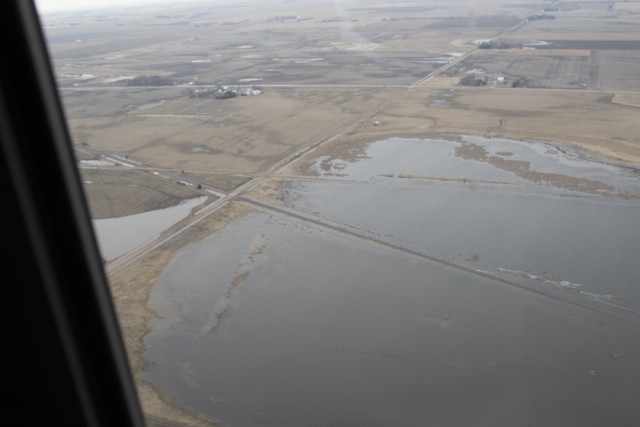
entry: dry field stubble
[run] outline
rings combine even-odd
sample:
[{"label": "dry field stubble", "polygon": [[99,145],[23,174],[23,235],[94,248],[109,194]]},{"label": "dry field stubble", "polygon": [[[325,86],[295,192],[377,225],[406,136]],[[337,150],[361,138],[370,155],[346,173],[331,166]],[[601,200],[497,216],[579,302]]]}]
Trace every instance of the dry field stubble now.
[{"label": "dry field stubble", "polygon": [[624,2],[616,1],[614,5],[614,9],[618,10],[631,11],[640,11],[640,2]]},{"label": "dry field stubble", "polygon": [[129,170],[122,167],[118,168],[82,168],[81,173],[92,217],[96,219],[117,217],[170,207],[182,200],[203,196],[210,196],[209,194],[193,187],[179,184],[174,181],[154,175],[150,172],[137,170]]},{"label": "dry field stubble", "polygon": [[589,51],[580,50],[570,51],[570,55],[554,53],[546,56],[545,52],[554,52],[549,50],[539,51],[541,50],[503,50],[504,54],[496,54],[489,50],[478,50],[451,69],[448,73],[455,73],[460,79],[469,73],[479,70],[494,78],[499,75],[505,77],[507,85],[511,85],[514,81],[519,80],[527,87],[567,89],[579,89],[587,87],[589,80]]},{"label": "dry field stubble", "polygon": [[640,108],[640,94],[617,94],[612,98],[611,102],[623,105],[635,107]]},{"label": "dry field stubble", "polygon": [[[70,120],[84,118],[111,117],[125,115],[132,111],[145,105],[153,105],[168,99],[179,97],[184,89],[173,87],[126,87],[120,88],[100,87],[89,89],[81,89],[61,88],[62,99],[67,116]],[[77,140],[75,142],[82,142]]]},{"label": "dry field stubble", "polygon": [[[590,57],[590,51],[586,49],[555,49],[551,50],[523,49],[483,49],[475,52],[472,56],[510,57],[518,57],[522,56],[526,57],[545,56],[574,57]],[[497,60],[501,60],[498,57]]]},{"label": "dry field stubble", "polygon": [[616,92],[640,91],[640,82],[637,77],[640,76],[640,50],[601,50],[592,52],[590,63],[590,88],[600,90]]},{"label": "dry field stubble", "polygon": [[[492,29],[455,29],[448,31],[441,31],[425,28],[420,28],[412,32],[407,31],[395,32],[390,33],[386,40],[382,40],[379,49],[392,51],[397,50],[418,50],[428,52],[452,52],[465,53],[476,48],[474,41],[482,39],[488,39],[496,35],[499,31]],[[386,28],[382,24],[378,24],[382,28]]]},{"label": "dry field stubble", "polygon": [[[204,100],[184,98],[169,101],[157,107],[144,110],[144,114],[115,117],[72,119],[70,123],[77,143],[87,143],[100,150],[127,155],[130,159],[163,168],[224,174],[260,174],[283,158],[308,145],[329,138],[350,125],[363,114],[373,110],[393,93],[393,89],[333,89],[315,90],[293,89],[267,89],[264,95],[253,97],[242,97],[226,100]],[[181,116],[192,111],[195,105],[200,107],[203,116]]]},{"label": "dry field stubble", "polygon": [[630,15],[623,12],[604,11],[585,11],[583,17],[578,11],[560,12],[551,12],[556,16],[556,20],[542,20],[530,22],[518,31],[510,35],[510,39],[528,42],[539,40],[564,40],[568,41],[601,40],[615,41],[622,40],[640,40],[640,30],[638,26],[640,19],[637,15]]},{"label": "dry field stubble", "polygon": [[[468,134],[524,140],[546,141],[579,149],[608,161],[638,167],[640,163],[640,124],[637,119],[637,107],[609,103],[600,93],[571,91],[555,93],[551,91],[519,89],[463,88],[447,89],[419,88],[398,100],[374,117],[381,122],[378,127],[366,123],[346,137],[319,149],[315,154],[315,158],[325,155],[342,157],[368,142],[395,136],[410,137],[423,137],[452,136]],[[306,159],[293,167],[287,174],[306,174],[314,159]]]}]

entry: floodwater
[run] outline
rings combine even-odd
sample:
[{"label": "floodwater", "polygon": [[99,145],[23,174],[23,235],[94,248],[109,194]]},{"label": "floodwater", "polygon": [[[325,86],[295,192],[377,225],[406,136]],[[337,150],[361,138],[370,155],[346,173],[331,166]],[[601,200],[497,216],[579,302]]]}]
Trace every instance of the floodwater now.
[{"label": "floodwater", "polygon": [[374,144],[367,149],[367,157],[351,164],[338,160],[331,161],[326,172],[318,164],[313,168],[329,178],[339,178],[337,182],[319,181],[296,182],[287,203],[295,209],[357,228],[365,234],[447,261],[522,279],[526,276],[532,280],[530,285],[546,290],[556,288],[627,307],[640,313],[640,223],[640,174],[614,166],[587,161],[548,145],[505,140],[484,140],[478,137],[467,137],[468,142],[485,143],[488,153],[507,153],[510,160],[528,160],[531,169],[542,173],[563,174],[612,186],[610,193],[636,197],[610,197],[557,187],[546,182],[535,183],[487,163],[455,157],[455,142],[396,139]]},{"label": "floodwater", "polygon": [[[144,375],[175,403],[233,426],[469,426],[515,426],[538,425],[579,426],[636,426],[640,421],[637,390],[640,385],[640,199],[640,183],[635,172],[584,160],[548,145],[467,137],[465,141],[484,147],[488,155],[475,160],[456,150],[463,142],[394,139],[372,143],[352,161],[322,158],[314,167],[318,178],[297,180],[285,187],[285,207],[262,207],[176,255],[151,293],[149,305],[159,315],[146,339],[148,366]],[[530,170],[554,175],[543,181],[496,166],[485,159],[494,155],[529,161]],[[561,173],[586,180],[588,192],[555,185]],[[605,183],[606,190],[592,190],[594,181]]]},{"label": "floodwater", "polygon": [[187,200],[171,207],[122,217],[93,220],[93,223],[102,257],[107,261],[111,261],[156,238],[165,230],[186,217],[193,209],[206,201],[207,197],[199,197]]}]

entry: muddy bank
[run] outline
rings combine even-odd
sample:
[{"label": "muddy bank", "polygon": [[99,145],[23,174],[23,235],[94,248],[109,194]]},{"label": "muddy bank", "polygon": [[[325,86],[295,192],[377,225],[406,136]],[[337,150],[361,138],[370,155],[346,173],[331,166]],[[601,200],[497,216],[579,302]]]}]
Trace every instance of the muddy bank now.
[{"label": "muddy bank", "polygon": [[[332,167],[328,164],[335,159],[348,163],[368,158],[367,149],[374,142],[389,139],[416,139],[449,141],[460,143],[454,152],[461,158],[485,162],[495,167],[515,174],[519,177],[535,183],[545,183],[562,188],[589,193],[636,200],[640,195],[615,190],[612,186],[592,179],[578,178],[559,173],[552,173],[537,171],[526,161],[511,159],[513,153],[506,151],[489,154],[482,144],[467,141],[463,136],[448,133],[444,134],[420,131],[407,131],[395,132],[382,131],[363,134],[354,134],[316,150],[313,156],[305,157],[280,173],[283,176],[301,176],[310,177],[327,174]],[[515,138],[497,138],[497,140],[511,140],[531,144],[546,144],[563,153],[570,152],[574,158],[625,169],[631,173],[640,174],[640,163],[636,163],[631,157],[627,162],[591,151],[567,141],[530,140]],[[489,136],[476,136],[479,140],[492,141],[495,137]],[[446,177],[432,176],[421,176],[425,179],[446,179]],[[405,174],[397,177],[410,178]],[[277,191],[272,190],[272,195]]]},{"label": "muddy bank", "polygon": [[[312,176],[316,175],[310,168],[315,162],[318,157],[338,158],[350,162],[366,157],[366,148],[373,142],[392,138],[409,139],[431,139],[463,142],[461,135],[477,135],[483,138],[492,138],[498,136],[478,134],[472,131],[465,133],[463,129],[458,129],[456,133],[438,132],[418,128],[413,130],[386,130],[382,129],[374,131],[354,132],[341,138],[314,151],[312,156],[307,156],[284,170],[279,174],[287,176]],[[608,154],[609,144],[604,142],[600,144],[587,144],[559,138],[560,139],[549,140],[535,136],[529,137],[522,134],[514,133],[500,136],[502,138],[517,141],[548,144],[563,150],[571,151],[573,155],[588,160],[640,171],[640,157]],[[462,148],[461,155],[468,154],[468,149]],[[480,160],[482,156],[478,155],[475,159]],[[619,140],[616,144],[622,144]],[[514,165],[513,169],[518,169]]]},{"label": "muddy bank", "polygon": [[141,377],[141,373],[147,363],[144,357],[145,348],[144,339],[151,331],[151,322],[158,317],[148,306],[147,302],[152,288],[157,282],[164,268],[177,251],[200,240],[210,234],[225,227],[232,221],[244,215],[251,210],[243,205],[232,203],[197,224],[179,236],[126,267],[110,275],[109,280],[130,363],[138,389],[140,401],[146,414],[159,421],[164,420],[202,427],[218,425],[210,419],[195,414],[168,402],[156,389]]},{"label": "muddy bank", "polygon": [[504,158],[513,155],[513,153],[507,152],[495,153],[498,155],[490,155],[484,146],[470,142],[464,141],[455,149],[455,154],[461,158],[486,162],[497,168],[505,170],[513,173],[520,177],[535,183],[546,183],[561,188],[588,193],[619,197],[629,199],[639,199],[640,195],[626,192],[616,192],[613,186],[596,180],[574,177],[558,173],[540,172],[532,169],[529,161],[508,159]]}]

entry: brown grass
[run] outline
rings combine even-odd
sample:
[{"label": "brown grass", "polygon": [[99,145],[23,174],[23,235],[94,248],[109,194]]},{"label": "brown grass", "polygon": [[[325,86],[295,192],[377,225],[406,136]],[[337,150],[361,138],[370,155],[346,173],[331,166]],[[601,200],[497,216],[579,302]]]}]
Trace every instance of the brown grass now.
[{"label": "brown grass", "polygon": [[223,228],[233,220],[249,212],[246,205],[231,203],[171,241],[154,250],[145,256],[109,276],[111,290],[132,369],[144,411],[155,419],[177,421],[196,426],[211,426],[215,424],[209,420],[184,410],[166,401],[156,389],[141,377],[146,362],[144,358],[145,347],[144,338],[151,330],[150,323],[156,316],[147,303],[152,288],[157,283],[164,268],[180,249],[202,239],[212,233]]}]

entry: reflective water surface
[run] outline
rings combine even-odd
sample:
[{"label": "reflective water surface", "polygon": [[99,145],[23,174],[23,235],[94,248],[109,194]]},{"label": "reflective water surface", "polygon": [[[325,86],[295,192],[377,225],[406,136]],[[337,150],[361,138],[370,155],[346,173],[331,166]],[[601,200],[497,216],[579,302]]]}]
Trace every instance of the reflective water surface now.
[{"label": "reflective water surface", "polygon": [[127,253],[145,243],[153,240],[159,236],[163,231],[184,218],[190,213],[192,209],[204,203],[207,197],[200,197],[184,201],[176,206],[122,217],[92,220],[97,237],[101,255],[107,261],[113,260]]},{"label": "reflective water surface", "polygon": [[314,167],[319,177],[298,179],[287,183],[283,206],[255,203],[256,211],[233,222],[224,229],[181,251],[168,265],[148,304],[159,315],[146,339],[148,365],[145,376],[179,404],[235,426],[364,425],[492,426],[496,425],[631,426],[640,422],[637,392],[640,381],[640,199],[640,183],[636,172],[593,162],[544,144],[466,137],[456,141],[390,139],[368,145],[356,160],[321,158]]}]

